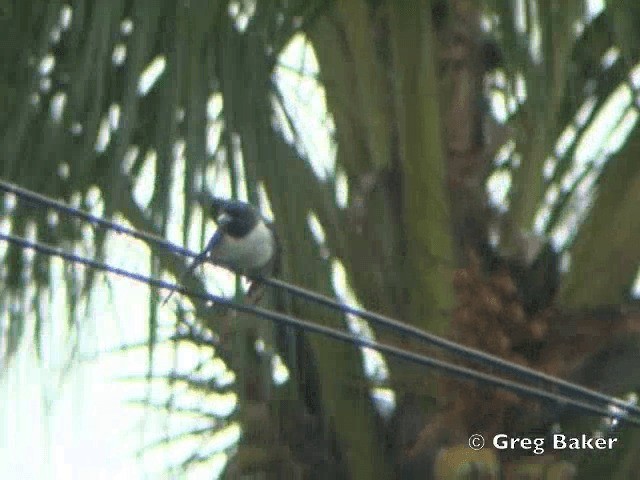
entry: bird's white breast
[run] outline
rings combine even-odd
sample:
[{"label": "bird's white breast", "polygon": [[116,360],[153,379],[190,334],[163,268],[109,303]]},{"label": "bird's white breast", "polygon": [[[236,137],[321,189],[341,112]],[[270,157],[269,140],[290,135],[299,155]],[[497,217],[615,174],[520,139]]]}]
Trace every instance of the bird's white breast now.
[{"label": "bird's white breast", "polygon": [[216,247],[212,253],[212,261],[239,267],[241,270],[251,270],[258,269],[265,266],[272,258],[275,252],[275,248],[273,235],[271,231],[264,222],[260,221],[252,231],[247,236],[240,238],[236,238],[226,235]]}]

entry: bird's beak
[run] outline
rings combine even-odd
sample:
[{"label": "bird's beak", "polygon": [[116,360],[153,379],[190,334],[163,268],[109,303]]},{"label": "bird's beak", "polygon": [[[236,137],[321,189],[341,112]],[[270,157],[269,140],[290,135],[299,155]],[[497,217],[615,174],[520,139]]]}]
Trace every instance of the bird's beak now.
[{"label": "bird's beak", "polygon": [[231,222],[232,219],[230,215],[228,215],[225,211],[218,216],[216,220],[216,225],[217,223],[218,227],[223,227],[227,225]]}]

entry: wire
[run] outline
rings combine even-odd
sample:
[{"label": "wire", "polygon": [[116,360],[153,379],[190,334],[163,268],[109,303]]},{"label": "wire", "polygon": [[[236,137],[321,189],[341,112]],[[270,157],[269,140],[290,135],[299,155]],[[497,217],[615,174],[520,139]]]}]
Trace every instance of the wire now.
[{"label": "wire", "polygon": [[135,238],[148,243],[157,245],[185,256],[196,257],[198,254],[169,242],[158,236],[148,233],[135,230],[70,206],[62,202],[32,191],[18,186],[4,180],[0,179],[0,190],[13,194],[22,199],[39,206],[45,206],[74,217],[81,218],[92,224]]},{"label": "wire", "polygon": [[414,326],[402,323],[389,317],[345,304],[340,304],[325,296],[297,286],[292,285],[275,278],[265,278],[261,280],[266,284],[286,291],[336,310],[355,315],[380,326],[417,338],[426,344],[443,350],[475,363],[493,368],[508,374],[519,376],[521,380],[542,383],[566,395],[576,395],[586,400],[618,407],[640,415],[640,408],[625,401],[538,371],[524,366],[513,363],[493,355],[452,341],[424,331]]},{"label": "wire", "polygon": [[[469,361],[494,368],[504,373],[519,376],[526,381],[542,383],[565,395],[574,395],[586,400],[606,405],[613,405],[625,411],[640,415],[640,408],[622,400],[538,371],[505,360],[490,354],[452,341],[424,331],[412,325],[408,325],[388,317],[333,300],[325,296],[274,278],[261,278],[260,281],[274,288],[279,288],[290,293],[341,312],[354,315],[386,328],[411,336],[430,346],[439,348]],[[158,236],[137,231],[82,211],[58,201],[0,179],[0,190],[12,193],[21,198],[37,205],[43,205],[75,217],[82,218],[91,223],[115,231],[194,259],[200,254],[178,246]]]},{"label": "wire", "polygon": [[194,292],[177,285],[79,256],[54,247],[30,241],[10,234],[0,233],[0,240],[5,240],[21,247],[32,249],[39,253],[51,256],[56,256],[68,261],[81,264],[94,269],[105,271],[159,288],[164,288],[208,302],[213,302],[244,313],[263,318],[282,324],[301,329],[364,348],[369,348],[385,354],[465,380],[470,380],[500,388],[519,395],[570,406],[581,412],[610,418],[614,417],[620,421],[640,427],[640,419],[632,416],[621,415],[602,407],[527,385],[508,380],[414,352],[409,351],[362,337],[357,336],[332,328],[285,314],[275,312],[251,305],[239,303],[213,294]]}]

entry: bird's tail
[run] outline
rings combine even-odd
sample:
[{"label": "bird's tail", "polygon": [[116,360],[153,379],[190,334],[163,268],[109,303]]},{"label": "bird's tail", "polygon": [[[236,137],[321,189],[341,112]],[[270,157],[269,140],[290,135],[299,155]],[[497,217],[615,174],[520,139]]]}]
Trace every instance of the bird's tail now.
[{"label": "bird's tail", "polygon": [[[178,280],[178,285],[181,285],[186,277],[188,275],[199,265],[205,261],[207,251],[205,250],[200,254],[195,257],[189,266],[182,274]],[[165,306],[175,291],[176,290],[171,290],[163,301],[161,306]]]},{"label": "bird's tail", "polygon": [[[223,235],[220,229],[218,229],[211,238],[208,243],[204,250],[196,256],[194,258],[192,262],[187,269],[181,276],[178,281],[178,284],[182,284],[187,275],[193,271],[196,267],[205,262],[212,253],[217,244],[221,241]],[[166,305],[166,304],[171,297],[174,292],[173,289],[167,296],[163,302],[162,306]]]}]

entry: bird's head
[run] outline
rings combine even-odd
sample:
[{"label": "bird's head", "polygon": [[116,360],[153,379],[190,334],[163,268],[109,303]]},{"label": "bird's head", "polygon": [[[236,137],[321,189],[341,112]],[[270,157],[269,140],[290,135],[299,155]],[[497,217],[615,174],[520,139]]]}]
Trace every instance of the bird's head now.
[{"label": "bird's head", "polygon": [[256,225],[260,220],[260,216],[253,206],[245,202],[233,200],[214,198],[212,202],[212,212],[219,229],[231,237],[240,238],[248,234]]}]

